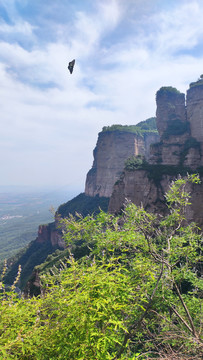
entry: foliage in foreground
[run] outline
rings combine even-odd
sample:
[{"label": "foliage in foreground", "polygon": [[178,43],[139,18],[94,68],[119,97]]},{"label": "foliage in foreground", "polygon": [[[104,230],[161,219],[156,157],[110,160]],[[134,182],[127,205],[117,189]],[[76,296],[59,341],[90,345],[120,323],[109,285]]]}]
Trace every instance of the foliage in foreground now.
[{"label": "foliage in foreground", "polygon": [[[66,264],[61,260],[61,271],[53,268],[50,275],[44,276],[41,297],[26,299],[17,297],[12,290],[9,294],[1,282],[2,289],[0,307],[0,359],[48,359],[97,360],[174,358],[185,359],[199,359],[202,350],[201,325],[202,284],[200,280],[201,270],[201,242],[202,238],[194,224],[183,225],[185,209],[189,204],[188,181],[198,182],[198,178],[193,175],[184,180],[180,178],[172,184],[166,198],[170,212],[165,218],[152,215],[130,203],[126,205],[122,216],[114,216],[102,212],[94,218],[90,216],[83,218],[79,216],[62,220],[63,235],[71,252]],[[89,245],[90,254],[76,261],[72,255],[76,239]]]}]

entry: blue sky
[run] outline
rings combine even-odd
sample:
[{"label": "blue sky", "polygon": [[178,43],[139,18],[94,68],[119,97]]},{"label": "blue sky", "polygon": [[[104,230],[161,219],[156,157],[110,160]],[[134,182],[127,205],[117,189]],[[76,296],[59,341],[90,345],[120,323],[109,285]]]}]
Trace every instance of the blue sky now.
[{"label": "blue sky", "polygon": [[[93,150],[96,144],[98,133],[104,126],[114,124],[135,124],[156,114],[155,93],[162,86],[173,86],[186,93],[190,82],[197,80],[203,72],[203,2],[199,0],[52,0],[0,0],[0,107],[1,111],[0,166],[1,172],[0,185],[45,185],[59,187],[65,185],[83,192],[86,174],[93,162]],[[75,58],[76,62],[74,71],[71,76],[67,69],[68,62]]]}]

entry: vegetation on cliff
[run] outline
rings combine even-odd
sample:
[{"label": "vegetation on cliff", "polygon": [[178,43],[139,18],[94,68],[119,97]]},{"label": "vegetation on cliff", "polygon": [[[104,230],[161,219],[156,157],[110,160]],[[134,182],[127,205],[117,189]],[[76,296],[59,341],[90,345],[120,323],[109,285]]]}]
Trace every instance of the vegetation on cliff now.
[{"label": "vegetation on cliff", "polygon": [[135,170],[143,168],[147,163],[144,157],[145,156],[139,155],[135,156],[132,156],[125,161],[125,165],[124,170],[131,171],[135,171]]},{"label": "vegetation on cliff", "polygon": [[[187,181],[199,183],[198,177],[193,175],[185,179],[180,178],[172,184],[166,196],[170,214],[163,218],[150,214],[131,203],[127,203],[122,215],[114,216],[101,211],[96,217],[89,215],[84,218],[71,216],[62,220],[62,227],[69,251],[67,262],[61,260],[60,270],[53,266],[50,275],[45,276],[41,283],[42,296],[25,299],[17,297],[12,290],[9,294],[2,283],[0,297],[0,356],[4,359],[64,359],[109,360],[124,359],[128,360],[165,358],[170,359],[199,359],[202,350],[201,323],[202,284],[200,280],[202,255],[201,248],[202,236],[195,224],[185,224],[185,209],[189,204],[189,195],[186,189]],[[76,239],[88,245],[90,253],[77,261],[71,253]]]},{"label": "vegetation on cliff", "polygon": [[[47,241],[42,243],[35,241],[30,242],[27,246],[19,252],[8,261],[8,269],[7,273],[5,277],[5,282],[11,285],[15,278],[19,264],[23,267],[20,276],[20,280],[18,286],[23,290],[28,280],[31,280],[32,288],[32,278],[34,274],[32,275],[34,268],[39,265],[44,263],[47,258],[48,257],[57,250],[62,250],[58,245],[52,245],[50,239],[47,239]],[[83,216],[86,216],[90,214],[97,214],[100,210],[107,211],[108,208],[109,198],[101,197],[97,196],[93,197],[88,196],[82,193],[77,196],[71,200],[64,204],[60,205],[57,211],[56,216],[67,217],[71,214],[74,215],[77,213]],[[47,227],[47,231],[49,234],[57,228],[54,222],[46,225]],[[30,289],[31,293],[34,292],[36,295],[40,290],[38,287],[34,289]],[[80,251],[77,247],[76,254],[81,252],[81,248]],[[60,232],[60,229],[57,230]]]},{"label": "vegetation on cliff", "polygon": [[192,88],[198,86],[202,86],[203,84],[203,74],[199,76],[201,77],[195,82],[190,83],[190,86],[189,84],[190,88]]},{"label": "vegetation on cliff", "polygon": [[166,95],[170,97],[172,94],[172,96],[174,95],[181,94],[181,92],[175,88],[171,86],[163,86],[165,87],[161,87],[157,92],[156,95],[156,99],[162,98],[161,97]]},{"label": "vegetation on cliff", "polygon": [[[177,165],[162,164],[161,153],[160,154],[160,163],[155,164],[151,164],[147,162],[144,156],[140,155],[132,156],[125,161],[125,165],[124,170],[129,171],[135,171],[139,169],[147,171],[149,179],[152,179],[159,187],[163,175],[167,175],[178,176],[178,175],[185,176],[190,173],[198,172],[201,176],[203,173],[203,167],[198,167],[196,170],[192,170],[189,166],[185,166],[184,163],[190,149],[197,149],[201,152],[200,143],[195,139],[191,137],[187,140],[186,140],[183,146],[183,149],[180,155],[179,164]],[[160,142],[153,144],[154,149],[155,147],[159,148],[163,143]]]},{"label": "vegetation on cliff", "polygon": [[172,120],[168,122],[168,124],[167,128],[165,131],[163,135],[163,139],[167,139],[171,136],[175,136],[180,135],[178,136],[185,134],[185,133],[189,133],[190,129],[190,125],[189,122],[183,121],[182,122],[179,118],[170,119]]},{"label": "vegetation on cliff", "polygon": [[107,211],[108,209],[109,198],[105,197],[101,197],[97,196],[93,197],[89,196],[84,193],[82,193],[77,196],[71,200],[59,206],[59,207],[56,213],[62,217],[66,217],[70,215],[70,214],[74,215],[77,213],[81,214],[82,216],[86,216],[90,214],[97,214],[100,210]]},{"label": "vegetation on cliff", "polygon": [[53,253],[59,246],[52,246],[51,242],[49,241],[42,243],[36,241],[32,241],[29,245],[18,253],[11,259],[8,259],[10,263],[12,259],[12,264],[8,264],[8,270],[5,277],[5,282],[8,284],[12,284],[15,278],[19,265],[21,265],[22,269],[19,280],[18,285],[23,290],[25,286],[31,275],[33,271],[34,267],[44,262],[49,254]]},{"label": "vegetation on cliff", "polygon": [[103,127],[102,132],[110,132],[115,131],[128,132],[136,134],[142,136],[147,133],[158,133],[156,125],[156,120],[155,116],[144,121],[139,122],[137,125],[121,125],[117,124]]},{"label": "vegetation on cliff", "polygon": [[190,168],[182,165],[183,164],[176,165],[154,164],[152,164],[148,163],[144,157],[140,155],[136,156],[133,156],[126,160],[125,165],[125,169],[123,170],[130,171],[143,170],[147,171],[148,177],[149,179],[153,180],[156,185],[159,186],[162,179],[163,175],[167,175],[177,177],[178,175],[185,176],[189,173],[193,172]]}]

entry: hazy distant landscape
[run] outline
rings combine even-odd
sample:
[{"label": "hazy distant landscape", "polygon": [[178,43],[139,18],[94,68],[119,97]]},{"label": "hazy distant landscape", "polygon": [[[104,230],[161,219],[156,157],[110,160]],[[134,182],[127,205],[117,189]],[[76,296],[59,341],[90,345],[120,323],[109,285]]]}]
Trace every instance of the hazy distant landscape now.
[{"label": "hazy distant landscape", "polygon": [[67,189],[50,191],[41,190],[27,189],[19,188],[10,187],[6,188],[0,187],[0,262],[5,259],[7,259],[13,255],[22,248],[26,246],[28,243],[36,238],[39,225],[51,222],[55,219],[52,210],[56,210],[59,205],[65,202],[74,196],[74,192],[67,191]]}]

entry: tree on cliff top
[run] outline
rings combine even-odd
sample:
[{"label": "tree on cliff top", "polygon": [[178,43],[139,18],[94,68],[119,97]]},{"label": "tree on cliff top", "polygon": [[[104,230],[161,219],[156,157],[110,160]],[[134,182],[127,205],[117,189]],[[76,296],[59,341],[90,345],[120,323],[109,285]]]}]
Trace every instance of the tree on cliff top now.
[{"label": "tree on cliff top", "polygon": [[149,119],[142,121],[135,125],[126,125],[116,124],[109,126],[104,126],[102,130],[102,132],[108,132],[117,131],[134,133],[141,136],[145,134],[146,133],[158,133],[156,123],[156,118],[154,117],[149,118]]},{"label": "tree on cliff top", "polygon": [[202,86],[203,84],[203,74],[199,76],[201,77],[195,82],[190,83],[190,88],[192,88],[198,86]]},{"label": "tree on cliff top", "polygon": [[156,99],[162,98],[161,97],[166,95],[169,96],[174,95],[181,94],[181,92],[175,88],[171,86],[164,86],[166,87],[162,87],[157,91],[156,95]]},{"label": "tree on cliff top", "polygon": [[[172,184],[166,196],[170,214],[164,218],[149,213],[131,203],[127,204],[121,217],[100,212],[97,217],[88,216],[84,218],[78,214],[77,219],[73,216],[62,220],[64,236],[70,251],[70,255],[66,262],[61,260],[60,270],[53,266],[50,274],[44,277],[41,297],[29,299],[15,297],[14,292],[8,293],[2,283],[0,297],[0,356],[4,359],[75,359],[80,360],[153,359],[157,358],[178,359],[198,359],[202,350],[201,329],[201,297],[200,264],[202,254],[200,248],[202,238],[194,224],[185,224],[185,209],[189,204],[189,194],[187,190],[187,181],[198,183],[198,178],[192,174],[187,180],[180,178]],[[75,239],[89,246],[90,251],[89,255],[77,261],[73,257]]]}]

